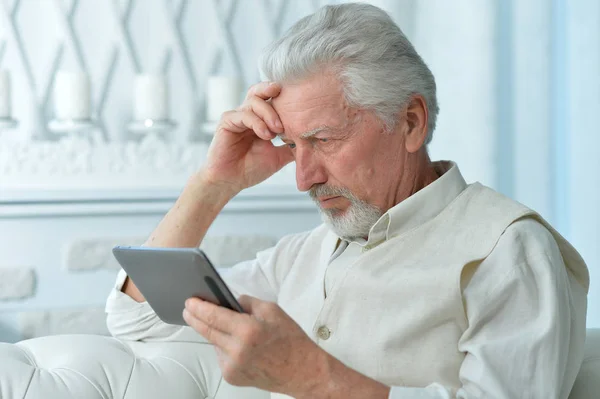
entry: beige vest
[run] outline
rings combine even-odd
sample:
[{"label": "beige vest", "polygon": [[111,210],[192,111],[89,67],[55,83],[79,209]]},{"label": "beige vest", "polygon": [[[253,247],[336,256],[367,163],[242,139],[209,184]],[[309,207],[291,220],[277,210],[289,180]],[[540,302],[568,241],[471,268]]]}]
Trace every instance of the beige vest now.
[{"label": "beige vest", "polygon": [[[435,382],[457,390],[460,386],[459,369],[466,354],[458,351],[458,343],[468,324],[462,300],[461,275],[466,265],[479,263],[488,256],[507,227],[518,219],[531,217],[544,224],[552,233],[557,241],[568,269],[587,291],[589,284],[589,276],[585,264],[575,249],[537,214],[524,206],[480,184],[472,184],[436,217],[408,232],[393,238],[362,254],[354,264],[349,264],[325,299],[323,288],[323,279],[328,259],[337,239],[326,227],[320,227],[309,236],[297,257],[303,264],[293,264],[283,282],[278,302],[322,348],[350,367],[374,379],[391,386],[423,387]],[[327,339],[323,339],[323,332],[322,325],[331,333]],[[428,259],[428,267],[414,267],[423,263],[423,258]],[[272,398],[288,398],[284,395],[273,394]]]}]

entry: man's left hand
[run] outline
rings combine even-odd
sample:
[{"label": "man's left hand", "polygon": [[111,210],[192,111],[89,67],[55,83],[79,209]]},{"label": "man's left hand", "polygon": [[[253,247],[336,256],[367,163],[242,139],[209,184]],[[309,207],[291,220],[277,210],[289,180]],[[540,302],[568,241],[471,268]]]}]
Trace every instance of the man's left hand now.
[{"label": "man's left hand", "polygon": [[247,313],[239,313],[196,298],[188,298],[183,315],[186,322],[211,343],[215,345],[224,379],[233,385],[244,386],[253,386],[267,391],[284,393],[289,395],[306,394],[316,389],[320,379],[327,375],[325,368],[327,354],[313,342],[295,322],[275,303],[267,302],[248,296],[241,296],[238,302]]}]

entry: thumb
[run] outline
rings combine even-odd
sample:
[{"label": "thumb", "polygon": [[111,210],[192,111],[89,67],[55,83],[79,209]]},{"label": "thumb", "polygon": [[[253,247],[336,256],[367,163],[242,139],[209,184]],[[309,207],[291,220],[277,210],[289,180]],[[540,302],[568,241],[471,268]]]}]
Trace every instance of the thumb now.
[{"label": "thumb", "polygon": [[286,145],[282,146],[276,146],[275,149],[277,157],[277,160],[278,170],[282,168],[294,160],[294,156],[292,150]]},{"label": "thumb", "polygon": [[256,311],[260,303],[265,302],[257,298],[247,295],[242,295],[238,298],[238,302],[245,312],[249,314],[249,315],[253,315]]}]

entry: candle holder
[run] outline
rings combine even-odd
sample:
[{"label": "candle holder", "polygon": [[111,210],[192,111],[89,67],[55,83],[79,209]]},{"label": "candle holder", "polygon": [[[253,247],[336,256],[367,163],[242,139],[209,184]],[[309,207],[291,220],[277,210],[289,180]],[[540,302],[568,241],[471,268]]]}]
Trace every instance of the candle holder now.
[{"label": "candle holder", "polygon": [[221,119],[223,112],[237,108],[240,103],[242,91],[242,84],[241,79],[235,76],[210,76],[207,82],[207,86],[205,94],[206,102],[206,121],[217,121]]},{"label": "candle holder", "polygon": [[169,118],[169,90],[166,77],[160,74],[138,74],[135,78],[133,89],[134,93],[133,98],[133,121],[129,123],[127,127],[130,133],[134,134],[139,137],[152,135],[161,136],[177,127],[177,123]]},{"label": "candle holder", "polygon": [[146,120],[134,121],[130,122],[127,127],[130,132],[139,135],[143,135],[161,133],[165,133],[174,129],[177,127],[177,122],[170,120],[164,120],[144,119]]},{"label": "candle holder", "polygon": [[0,118],[0,132],[7,130],[15,129],[18,125],[18,121],[9,117],[10,118]]},{"label": "candle holder", "polygon": [[221,118],[224,112],[237,108],[240,103],[240,98],[242,91],[242,82],[240,78],[236,76],[209,76],[207,82],[205,94],[205,121],[200,126],[200,135],[199,140],[207,142],[212,141],[218,125],[218,122]]},{"label": "candle holder", "polygon": [[18,122],[12,118],[11,107],[11,84],[10,75],[9,71],[5,70],[0,70],[0,132],[7,130],[14,129],[18,124]]},{"label": "candle holder", "polygon": [[90,131],[94,129],[96,125],[92,119],[53,119],[48,124],[48,128],[52,133],[59,134],[67,134],[80,133]]}]

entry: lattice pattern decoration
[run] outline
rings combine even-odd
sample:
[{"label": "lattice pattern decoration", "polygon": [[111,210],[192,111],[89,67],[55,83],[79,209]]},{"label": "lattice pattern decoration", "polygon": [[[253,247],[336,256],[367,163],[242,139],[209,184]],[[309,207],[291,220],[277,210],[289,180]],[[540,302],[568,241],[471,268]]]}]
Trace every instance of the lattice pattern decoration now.
[{"label": "lattice pattern decoration", "polygon": [[21,121],[21,130],[38,137],[50,138],[45,125],[52,116],[52,91],[57,72],[62,69],[84,71],[92,78],[92,109],[100,130],[107,139],[125,138],[125,127],[131,115],[131,92],[134,74],[144,72],[163,72],[168,76],[171,92],[171,112],[181,128],[172,135],[182,142],[195,135],[204,117],[205,102],[204,91],[207,77],[213,73],[239,76],[247,87],[259,79],[256,62],[260,49],[301,17],[327,2],[316,0],[110,0],[103,1],[84,0],[0,0],[0,67],[11,72],[13,83],[15,117]]}]

